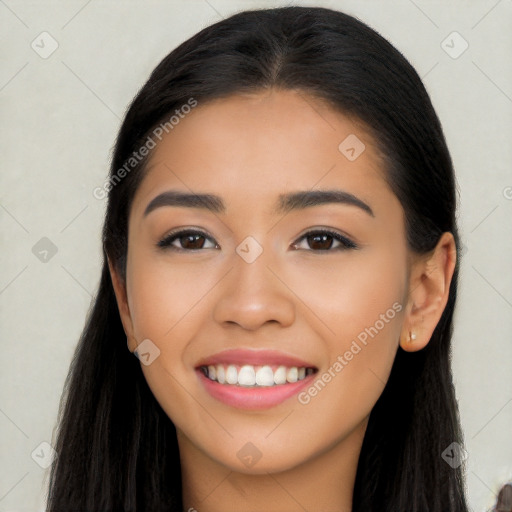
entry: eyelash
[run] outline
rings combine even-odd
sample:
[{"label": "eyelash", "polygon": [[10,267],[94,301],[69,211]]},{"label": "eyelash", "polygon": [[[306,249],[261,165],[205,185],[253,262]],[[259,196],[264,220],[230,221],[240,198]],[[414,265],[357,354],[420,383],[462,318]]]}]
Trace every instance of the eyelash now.
[{"label": "eyelash", "polygon": [[[336,232],[325,229],[320,229],[316,230],[312,230],[304,234],[292,245],[294,246],[304,239],[316,235],[325,235],[330,236],[343,245],[333,248],[316,250],[311,249],[312,252],[333,252],[359,248],[354,242]],[[212,239],[203,232],[198,230],[189,229],[179,231],[171,232],[156,244],[158,247],[166,250],[170,250],[178,252],[193,252],[205,250],[201,248],[197,249],[188,249],[177,247],[171,245],[173,241],[178,239],[187,235],[197,235],[203,237],[212,241]]]}]

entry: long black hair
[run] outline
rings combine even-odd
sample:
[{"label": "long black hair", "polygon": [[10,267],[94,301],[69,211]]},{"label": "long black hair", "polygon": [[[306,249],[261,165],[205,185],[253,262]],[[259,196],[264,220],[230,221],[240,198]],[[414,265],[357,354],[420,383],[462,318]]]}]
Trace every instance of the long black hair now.
[{"label": "long black hair", "polygon": [[[451,231],[459,248],[456,214],[456,184],[451,160],[439,120],[420,78],[404,56],[374,30],[352,16],[328,9],[297,6],[240,12],[202,30],[164,57],[131,103],[117,137],[108,183],[108,205],[103,231],[103,269],[99,286],[70,367],[60,406],[55,448],[58,456],[51,470],[47,512],[182,510],[179,454],[174,425],[155,399],[144,378],[139,361],[128,350],[107,264],[107,255],[125,280],[129,206],[144,172],[146,159],[132,160],[156,127],[193,98],[199,105],[231,94],[256,92],[270,88],[300,91],[328,102],[333,108],[363,123],[374,136],[385,162],[386,179],[404,208],[408,249],[423,254],[433,250],[442,232]],[[448,302],[426,348],[410,354],[399,347],[387,385],[371,413],[359,459],[353,497],[353,512],[467,512],[462,466],[446,463],[441,454],[452,443],[463,444],[450,364],[452,321],[456,301],[459,260],[450,285]]]}]

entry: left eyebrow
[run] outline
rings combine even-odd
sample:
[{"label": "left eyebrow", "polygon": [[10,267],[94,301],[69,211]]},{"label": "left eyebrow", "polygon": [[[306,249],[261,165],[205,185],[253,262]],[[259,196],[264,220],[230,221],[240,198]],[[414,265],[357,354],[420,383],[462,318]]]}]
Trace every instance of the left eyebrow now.
[{"label": "left eyebrow", "polygon": [[273,212],[277,214],[286,213],[293,210],[302,209],[319,205],[331,203],[345,204],[358,207],[373,217],[376,217],[370,206],[354,195],[346,191],[340,190],[315,190],[313,191],[302,191],[289,194],[284,194],[279,196],[279,205]]},{"label": "left eyebrow", "polygon": [[[298,210],[329,203],[345,204],[355,206],[361,209],[374,218],[376,216],[370,206],[354,195],[348,192],[341,190],[315,190],[313,191],[302,191],[280,195],[276,206],[273,211],[274,215],[283,214],[293,210]],[[211,194],[193,194],[174,190],[170,190],[160,194],[150,201],[145,210],[143,215],[146,216],[152,211],[160,207],[168,206],[205,209],[214,213],[226,213],[226,206],[221,197]]]}]

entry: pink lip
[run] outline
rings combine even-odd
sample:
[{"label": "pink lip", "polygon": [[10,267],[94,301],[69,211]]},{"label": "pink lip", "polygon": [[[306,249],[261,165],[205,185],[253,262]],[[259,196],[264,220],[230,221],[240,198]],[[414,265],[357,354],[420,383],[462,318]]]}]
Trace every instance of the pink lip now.
[{"label": "pink lip", "polygon": [[214,398],[230,406],[241,409],[252,410],[260,410],[269,408],[277,405],[283,402],[287,399],[299,393],[302,389],[311,384],[314,379],[317,375],[314,373],[295,383],[288,383],[269,387],[245,388],[241,386],[221,384],[206,377],[201,370],[197,370],[198,375],[207,392]]},{"label": "pink lip", "polygon": [[246,364],[257,366],[261,365],[312,368],[317,369],[314,365],[294,356],[275,350],[228,349],[201,360],[195,367],[200,380],[208,393],[214,398],[230,406],[241,409],[254,410],[266,409],[277,405],[294,395],[298,394],[302,389],[311,384],[316,376],[316,372],[295,383],[288,383],[281,385],[251,388],[235,385],[221,384],[206,377],[200,367],[220,364],[227,365],[231,364],[240,366]]},{"label": "pink lip", "polygon": [[254,365],[276,365],[278,366],[316,368],[315,366],[303,360],[276,350],[260,350],[238,349],[228,349],[213,355],[199,362],[196,367],[220,364],[228,364],[241,365],[245,364]]}]

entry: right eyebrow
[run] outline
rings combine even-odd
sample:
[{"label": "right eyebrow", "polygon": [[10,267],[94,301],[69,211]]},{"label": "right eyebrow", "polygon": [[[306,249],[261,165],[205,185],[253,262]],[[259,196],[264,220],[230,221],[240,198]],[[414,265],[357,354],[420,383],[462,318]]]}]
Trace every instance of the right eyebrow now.
[{"label": "right eyebrow", "polygon": [[144,212],[144,216],[146,216],[152,211],[160,207],[169,206],[193,208],[203,208],[215,213],[225,213],[226,209],[225,205],[222,199],[218,196],[210,194],[194,194],[182,192],[175,190],[169,190],[158,195],[148,204]]}]

